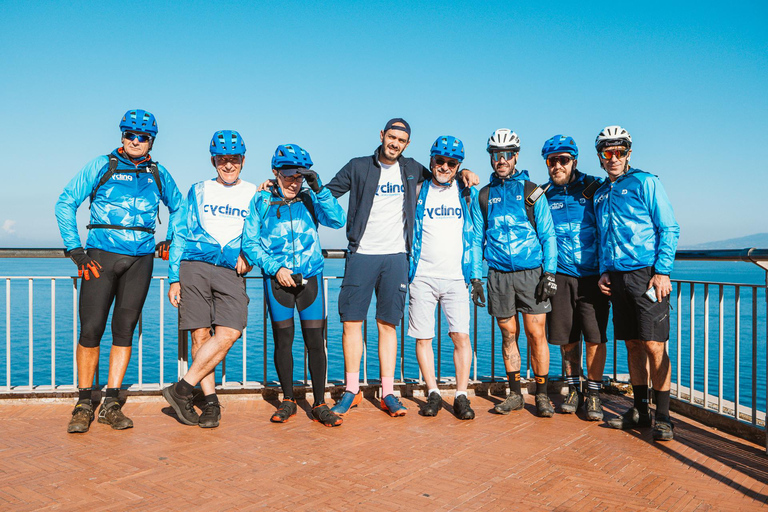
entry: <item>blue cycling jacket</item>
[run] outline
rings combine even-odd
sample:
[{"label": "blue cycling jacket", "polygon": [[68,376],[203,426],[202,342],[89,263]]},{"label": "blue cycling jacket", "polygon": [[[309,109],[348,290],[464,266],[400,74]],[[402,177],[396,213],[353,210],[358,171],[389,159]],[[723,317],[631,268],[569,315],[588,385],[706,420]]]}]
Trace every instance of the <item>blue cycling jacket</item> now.
[{"label": "blue cycling jacket", "polygon": [[[557,239],[557,272],[575,277],[597,275],[599,271],[597,225],[594,209],[593,196],[588,198],[583,195],[588,182],[595,180],[601,184],[605,179],[589,177],[575,169],[573,180],[564,186],[558,186],[550,182],[550,186],[546,193]],[[590,190],[595,191],[595,187]]]},{"label": "blue cycling jacket", "polygon": [[[463,234],[462,238],[463,246],[462,273],[467,285],[471,279],[482,279],[482,250],[480,245],[475,243],[475,238],[481,236],[483,228],[483,220],[478,200],[478,191],[473,187],[465,188],[461,180],[457,180],[457,192],[460,196],[460,201],[463,214]],[[423,182],[418,197],[416,206],[413,245],[410,258],[409,283],[414,279],[421,254],[423,230],[423,222],[425,211],[426,199],[430,189],[429,182]],[[466,197],[468,196],[471,204],[467,204]]]},{"label": "blue cycling jacket", "polygon": [[251,264],[261,266],[264,276],[273,276],[284,266],[293,273],[300,273],[306,278],[319,274],[323,270],[324,262],[317,229],[318,223],[335,229],[343,227],[346,221],[346,214],[328,188],[324,187],[317,194],[306,188],[302,190],[297,198],[304,194],[309,196],[317,220],[317,224],[302,200],[286,203],[277,186],[270,191],[264,191],[254,196],[250,208],[250,213],[245,222],[243,235],[242,250]]},{"label": "blue cycling jacket", "polygon": [[[249,213],[248,207],[257,189],[255,185],[241,180],[238,184],[232,187],[224,187],[220,197],[213,199],[206,197],[206,186],[215,185],[216,179],[198,182],[191,187],[186,198],[182,203],[182,220],[175,233],[169,254],[169,283],[179,282],[179,267],[182,260],[203,262],[232,269],[236,269],[237,259],[241,252],[242,226]],[[212,206],[219,211],[219,217],[227,217],[227,221],[239,225],[239,233],[224,243],[221,239],[221,233],[210,232],[206,229],[202,211]],[[217,200],[226,200],[225,204],[210,205]]]},{"label": "blue cycling jacket", "polygon": [[[118,171],[136,171],[131,173],[117,172],[103,185],[99,188],[91,204],[89,224],[106,224],[130,227],[145,227],[154,230],[160,201],[166,205],[170,213],[168,239],[172,238],[174,227],[180,222],[182,197],[172,177],[162,165],[157,165],[162,182],[162,198],[152,173],[146,171],[150,161],[149,156],[142,162],[135,164],[128,159],[119,148],[112,152],[118,159]],[[66,248],[70,251],[82,246],[76,223],[76,213],[78,208],[90,195],[108,169],[109,159],[105,154],[89,162],[67,185],[56,203],[55,212],[61,235]],[[154,233],[123,229],[95,228],[88,233],[85,249],[94,248],[125,255],[139,256],[155,253]]]},{"label": "blue cycling jacket", "polygon": [[524,186],[529,176],[527,171],[522,170],[507,178],[500,178],[493,172],[489,185],[488,204],[488,216],[483,237],[477,237],[475,241],[482,248],[484,257],[490,268],[502,271],[517,271],[537,268],[542,266],[545,272],[555,273],[557,268],[557,244],[553,225],[546,197],[542,197],[534,204],[534,215],[537,225],[535,230],[529,221],[525,207]]},{"label": "blue cycling jacket", "polygon": [[679,234],[679,226],[675,219],[672,207],[662,185],[657,177],[638,169],[631,168],[614,182],[606,181],[595,194],[594,201],[598,224],[600,272],[613,271],[629,271],[652,266],[657,274],[669,275],[672,271]]}]

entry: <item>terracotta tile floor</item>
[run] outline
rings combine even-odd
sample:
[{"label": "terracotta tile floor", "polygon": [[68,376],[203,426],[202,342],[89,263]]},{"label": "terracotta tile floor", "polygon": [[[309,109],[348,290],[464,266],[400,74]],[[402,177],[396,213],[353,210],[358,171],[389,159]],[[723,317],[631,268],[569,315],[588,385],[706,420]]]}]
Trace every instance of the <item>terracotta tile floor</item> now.
[{"label": "terracotta tile floor", "polygon": [[[619,432],[572,415],[557,415],[551,419],[537,419],[530,395],[526,409],[504,417],[488,413],[499,397],[471,397],[478,418],[465,423],[453,418],[448,404],[436,419],[417,415],[422,398],[402,400],[410,410],[404,418],[389,418],[369,399],[347,416],[343,426],[331,430],[309,420],[309,404],[300,401],[303,410],[285,426],[267,421],[276,404],[248,395],[225,395],[222,427],[210,430],[182,425],[160,397],[132,397],[124,409],[137,426],[121,433],[94,421],[89,434],[69,435],[65,429],[73,402],[69,400],[0,400],[0,510],[352,510],[713,510],[749,511],[765,507],[768,499],[768,461],[763,448],[676,415],[676,440],[665,444],[653,443],[649,431]],[[607,410],[622,411],[630,405],[626,398],[608,396]]]}]

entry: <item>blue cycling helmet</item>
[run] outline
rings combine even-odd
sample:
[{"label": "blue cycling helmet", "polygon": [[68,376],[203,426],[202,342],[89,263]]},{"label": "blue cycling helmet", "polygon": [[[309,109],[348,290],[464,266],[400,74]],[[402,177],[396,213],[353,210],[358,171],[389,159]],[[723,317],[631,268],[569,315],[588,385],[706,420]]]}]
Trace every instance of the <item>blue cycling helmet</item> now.
[{"label": "blue cycling helmet", "polygon": [[152,113],[139,109],[134,109],[126,112],[122,118],[119,126],[122,132],[131,131],[146,133],[154,137],[156,137],[158,130],[156,119]]},{"label": "blue cycling helmet", "polygon": [[279,169],[283,167],[290,167],[311,168],[313,164],[309,153],[296,144],[286,144],[284,145],[280,145],[276,148],[275,153],[271,161],[273,169]]},{"label": "blue cycling helmet", "polygon": [[229,130],[221,130],[214,133],[210,146],[210,152],[212,156],[223,155],[245,155],[246,149],[243,139],[237,131]]},{"label": "blue cycling helmet", "polygon": [[431,158],[438,155],[456,159],[461,163],[465,157],[463,142],[459,139],[451,136],[441,136],[433,143],[430,153]]},{"label": "blue cycling helmet", "polygon": [[569,153],[574,159],[578,159],[578,148],[573,138],[565,135],[555,135],[544,143],[541,153],[542,157],[546,159],[548,155],[555,153]]}]

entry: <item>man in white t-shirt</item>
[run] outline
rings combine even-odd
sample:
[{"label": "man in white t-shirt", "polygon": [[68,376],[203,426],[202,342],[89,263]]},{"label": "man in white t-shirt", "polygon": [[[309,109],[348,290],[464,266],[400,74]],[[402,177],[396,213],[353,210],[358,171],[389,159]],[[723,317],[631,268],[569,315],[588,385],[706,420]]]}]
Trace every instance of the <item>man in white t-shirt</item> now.
[{"label": "man in white t-shirt", "polygon": [[[397,326],[403,318],[408,276],[408,254],[411,250],[418,183],[431,179],[430,171],[415,160],[401,156],[410,141],[411,126],[399,117],[389,121],[380,133],[381,144],[372,156],[353,158],[326,186],[336,198],[350,192],[347,219],[347,236],[349,243],[344,278],[338,300],[339,313],[343,324],[346,392],[331,410],[342,416],[362,401],[359,383],[359,372],[363,346],[362,329],[374,291],[377,298],[376,314],[382,391],[381,408],[392,416],[404,416],[407,410],[394,394],[394,380],[397,350]],[[465,170],[461,178],[473,185],[479,183],[478,176]]]},{"label": "man in white t-shirt", "polygon": [[427,389],[428,399],[421,412],[423,416],[436,416],[442,406],[442,400],[435,376],[434,354],[432,344],[435,333],[435,307],[439,301],[449,327],[449,335],[454,343],[454,359],[457,389],[453,406],[455,417],[464,420],[474,419],[475,414],[470,405],[467,392],[472,356],[469,332],[470,306],[468,288],[469,283],[482,294],[482,255],[478,249],[473,250],[474,236],[482,234],[482,219],[476,190],[454,180],[464,156],[464,146],[461,140],[451,136],[441,136],[432,144],[430,166],[434,178],[422,184],[416,206],[413,245],[410,262],[409,336],[416,338],[416,355]]},{"label": "man in white t-shirt", "polygon": [[[244,162],[245,145],[237,131],[224,130],[215,133],[210,145],[211,161],[218,173],[215,179],[202,181],[192,186],[183,205],[184,219],[176,230],[170,252],[169,280],[170,286],[168,295],[172,304],[179,309],[179,330],[191,330],[193,364],[184,377],[178,382],[163,389],[163,395],[173,408],[182,423],[208,428],[217,427],[221,416],[218,398],[215,392],[214,370],[246,327],[248,298],[242,276],[252,269],[241,253],[241,241],[244,222],[249,213],[250,202],[256,191],[256,185],[238,179]],[[199,416],[193,405],[193,389],[199,382],[205,397],[205,404]]]}]

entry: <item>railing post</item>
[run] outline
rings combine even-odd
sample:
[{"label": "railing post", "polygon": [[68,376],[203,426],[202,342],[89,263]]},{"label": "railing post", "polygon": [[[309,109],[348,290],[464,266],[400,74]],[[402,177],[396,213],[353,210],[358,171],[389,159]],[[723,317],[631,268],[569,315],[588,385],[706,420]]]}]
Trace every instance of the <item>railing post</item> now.
[{"label": "railing post", "polygon": [[34,347],[33,324],[34,324],[33,317],[33,313],[34,309],[33,304],[33,279],[29,278],[28,289],[29,305],[28,314],[29,350],[29,383],[30,391],[34,390],[33,381],[33,372]]},{"label": "railing post", "polygon": [[178,330],[178,339],[177,362],[177,381],[181,379],[185,375],[188,370],[188,354],[187,331],[183,330]]},{"label": "railing post", "polygon": [[56,317],[55,296],[55,278],[51,278],[51,283],[51,388],[54,392],[56,388],[56,325],[55,321]]}]

